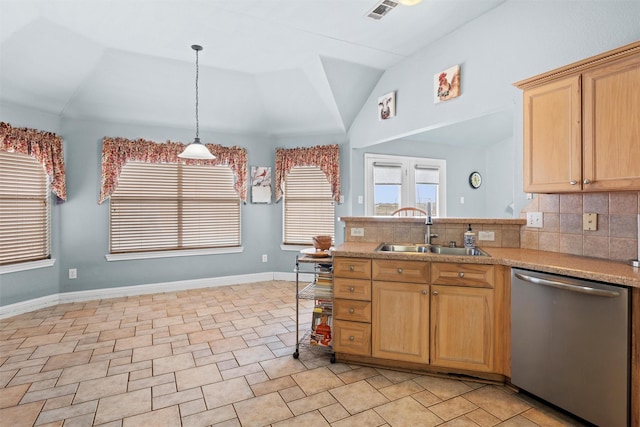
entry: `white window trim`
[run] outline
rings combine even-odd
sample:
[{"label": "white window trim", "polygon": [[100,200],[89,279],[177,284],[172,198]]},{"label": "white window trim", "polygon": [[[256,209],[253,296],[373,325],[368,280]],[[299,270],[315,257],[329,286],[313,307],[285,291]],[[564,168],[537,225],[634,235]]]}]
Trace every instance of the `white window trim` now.
[{"label": "white window trim", "polygon": [[[439,172],[439,190],[438,195],[439,217],[445,217],[447,212],[446,199],[446,160],[442,159],[437,159],[417,157],[399,156],[379,154],[365,153],[364,156],[365,212],[366,217],[374,215],[374,208],[373,204],[374,196],[373,173],[373,166],[375,162],[394,164],[400,165],[403,169],[402,178],[402,201],[415,199],[414,189],[415,183],[409,189],[409,183],[408,171],[412,171],[417,167],[422,167],[437,168]],[[411,197],[406,193],[411,191]]]},{"label": "white window trim", "polygon": [[146,259],[165,258],[191,256],[214,255],[234,253],[242,253],[244,250],[243,246],[237,247],[212,248],[202,249],[186,249],[182,250],[162,251],[138,252],[115,254],[105,254],[106,260],[110,262],[116,261],[139,260]]},{"label": "white window trim", "polygon": [[280,249],[284,251],[290,251],[299,252],[304,249],[307,249],[314,246],[310,245],[304,245],[284,244],[280,244]]},{"label": "white window trim", "polygon": [[47,259],[35,261],[26,262],[13,264],[9,264],[4,266],[0,266],[0,275],[30,270],[35,269],[51,267],[55,264],[56,260],[55,258],[50,258],[52,259]]}]

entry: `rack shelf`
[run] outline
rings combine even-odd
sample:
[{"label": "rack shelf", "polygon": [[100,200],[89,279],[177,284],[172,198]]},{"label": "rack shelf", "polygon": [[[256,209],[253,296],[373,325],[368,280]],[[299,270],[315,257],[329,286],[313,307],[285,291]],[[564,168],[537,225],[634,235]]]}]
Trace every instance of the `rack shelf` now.
[{"label": "rack shelf", "polygon": [[[292,356],[297,359],[300,353],[300,348],[315,350],[331,353],[331,363],[335,363],[335,356],[331,342],[327,345],[322,344],[321,339],[325,336],[320,334],[319,338],[314,334],[311,325],[323,316],[327,316],[331,317],[333,305],[333,273],[332,258],[318,258],[306,256],[296,256],[295,272],[296,274],[296,349]],[[314,319],[308,319],[308,323],[310,327],[306,329],[305,333],[300,338],[300,306],[299,302],[301,299],[306,300],[315,300],[319,302],[313,314]],[[313,279],[309,282],[300,283],[300,273],[308,273],[313,274]],[[319,344],[315,344],[314,338],[318,340]]]}]

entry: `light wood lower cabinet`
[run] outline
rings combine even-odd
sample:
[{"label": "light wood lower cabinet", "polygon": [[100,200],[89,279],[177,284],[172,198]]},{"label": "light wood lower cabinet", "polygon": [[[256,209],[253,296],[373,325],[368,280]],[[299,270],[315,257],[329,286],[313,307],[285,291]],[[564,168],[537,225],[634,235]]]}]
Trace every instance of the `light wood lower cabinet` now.
[{"label": "light wood lower cabinet", "polygon": [[371,356],[371,260],[364,258],[347,258],[337,257],[333,259],[334,267],[334,319],[333,348],[336,353],[343,353],[361,356]]},{"label": "light wood lower cabinet", "polygon": [[493,334],[494,328],[494,302],[492,289],[439,285],[432,285],[431,306],[431,365],[436,366],[486,372],[493,372],[494,340]]},{"label": "light wood lower cabinet", "polygon": [[371,324],[358,322],[344,321],[336,319],[334,322],[334,332],[333,343],[335,352],[339,352],[364,356],[369,356],[371,353]]},{"label": "light wood lower cabinet", "polygon": [[[360,269],[356,278],[346,278],[336,271],[334,281],[334,348],[336,352],[359,357],[358,361],[385,366],[403,366],[415,369],[435,370],[439,372],[478,372],[490,377],[495,374],[509,376],[509,300],[508,285],[509,269],[498,265],[372,259],[371,264],[371,280],[364,279],[367,269]],[[363,265],[346,259],[342,274],[351,276],[355,273],[348,267]]]},{"label": "light wood lower cabinet", "polygon": [[429,285],[425,285],[410,283],[372,281],[372,356],[381,358],[411,362],[429,363]]}]

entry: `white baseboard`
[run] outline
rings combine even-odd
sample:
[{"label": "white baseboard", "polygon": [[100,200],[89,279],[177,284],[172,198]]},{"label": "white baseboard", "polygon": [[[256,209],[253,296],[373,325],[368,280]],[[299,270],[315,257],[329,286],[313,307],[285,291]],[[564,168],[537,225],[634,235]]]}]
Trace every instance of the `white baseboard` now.
[{"label": "white baseboard", "polygon": [[[62,293],[47,296],[7,305],[0,307],[0,320],[62,303],[70,303],[122,297],[202,288],[223,286],[274,280],[295,281],[295,273],[277,272],[266,272],[241,275],[228,276],[169,282],[129,286]],[[312,274],[300,274],[300,280],[311,280]]]}]

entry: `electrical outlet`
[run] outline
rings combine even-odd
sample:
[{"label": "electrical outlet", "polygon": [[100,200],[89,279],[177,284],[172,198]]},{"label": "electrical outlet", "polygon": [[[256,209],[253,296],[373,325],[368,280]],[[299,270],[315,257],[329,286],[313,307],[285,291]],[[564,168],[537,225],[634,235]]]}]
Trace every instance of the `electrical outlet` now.
[{"label": "electrical outlet", "polygon": [[268,256],[267,254],[263,254],[262,257],[262,262],[264,263],[268,262]]},{"label": "electrical outlet", "polygon": [[364,235],[364,228],[351,228],[351,236],[359,237],[363,237]]},{"label": "electrical outlet", "polygon": [[75,268],[71,268],[70,270],[69,268],[68,275],[69,279],[77,279],[77,269]]},{"label": "electrical outlet", "polygon": [[478,239],[481,241],[495,241],[495,232],[493,231],[479,231],[478,235]]},{"label": "electrical outlet", "polygon": [[363,196],[361,195],[360,194],[357,198],[358,204],[363,204]]},{"label": "electrical outlet", "polygon": [[527,212],[526,216],[527,222],[527,227],[538,228],[542,228],[543,226],[543,214],[540,212]]},{"label": "electrical outlet", "polygon": [[596,231],[597,229],[597,214],[595,213],[584,213],[583,216],[583,230],[590,231]]}]

